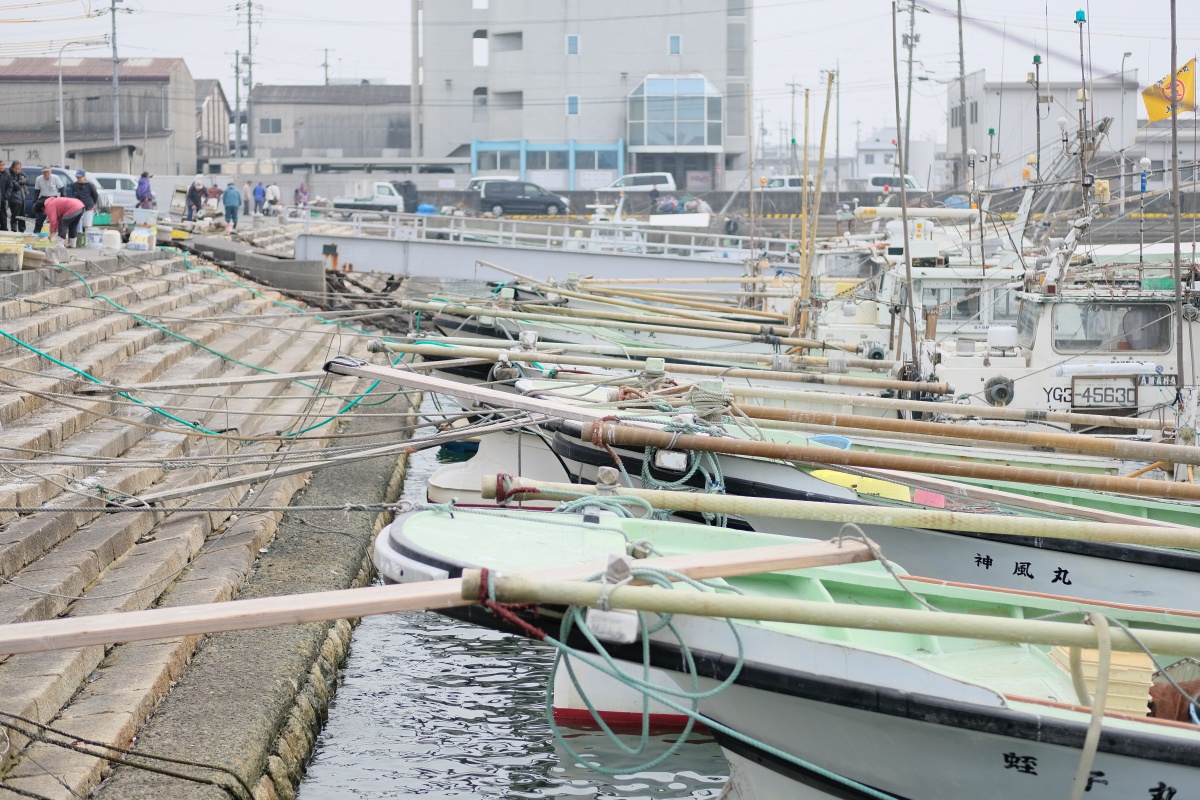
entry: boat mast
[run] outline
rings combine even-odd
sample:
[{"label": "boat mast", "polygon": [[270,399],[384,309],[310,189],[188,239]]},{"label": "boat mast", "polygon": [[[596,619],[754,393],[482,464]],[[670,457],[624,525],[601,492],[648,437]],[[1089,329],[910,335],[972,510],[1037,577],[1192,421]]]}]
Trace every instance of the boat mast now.
[{"label": "boat mast", "polygon": [[1178,54],[1176,8],[1176,0],[1170,0],[1171,30],[1171,69],[1172,103],[1174,107],[1171,114],[1172,168],[1172,187],[1171,198],[1173,229],[1173,260],[1174,266],[1176,341],[1178,385],[1181,389],[1185,383],[1184,375],[1182,285],[1181,255],[1180,186],[1178,128],[1178,114],[1181,104],[1187,98],[1182,96],[1178,86],[1177,60]]},{"label": "boat mast", "polygon": [[[904,244],[904,257],[906,277],[906,301],[910,332],[911,356],[915,368],[919,362],[918,357],[917,335],[911,253],[910,231],[908,221],[906,177],[907,173],[907,153],[904,147],[901,125],[901,112],[899,82],[898,33],[897,23],[898,3],[894,1],[892,5],[893,39],[893,59],[895,114],[897,123],[897,146],[898,156],[902,233]],[[902,120],[905,125],[909,124],[909,120]]]}]

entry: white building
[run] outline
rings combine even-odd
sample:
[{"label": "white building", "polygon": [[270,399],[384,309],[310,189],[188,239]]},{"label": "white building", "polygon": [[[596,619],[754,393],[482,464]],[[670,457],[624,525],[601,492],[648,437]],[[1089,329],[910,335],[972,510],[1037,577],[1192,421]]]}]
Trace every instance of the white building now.
[{"label": "white building", "polygon": [[747,92],[752,80],[751,0],[662,0],[649,4],[636,0],[610,0],[600,4],[563,0],[548,11],[544,0],[413,0],[413,148],[418,157],[470,156],[473,174],[514,174],[553,189],[588,189],[606,185],[623,172],[670,171],[681,188],[699,191],[721,186],[725,171],[746,169],[748,158]]},{"label": "white building", "polygon": [[[843,175],[843,183],[850,192],[868,190],[870,176],[882,174],[900,174],[896,163],[897,153],[897,128],[891,127],[878,129],[856,144],[856,154],[852,175]],[[945,165],[939,156],[945,150],[945,146],[923,139],[913,139],[910,143],[907,171],[920,185],[935,192],[950,188],[945,181]]]},{"label": "white building", "polygon": [[[1039,154],[1043,180],[1047,178],[1047,169],[1063,151],[1060,118],[1065,121],[1068,135],[1073,137],[1078,128],[1080,79],[1077,64],[1070,68],[1065,63],[1056,67],[1054,81],[1047,81],[1045,64],[1040,71],[1041,104],[1035,102],[1036,89],[1030,72],[1030,80],[988,82],[983,70],[965,75],[966,106],[961,105],[959,80],[951,81],[947,90],[948,117],[946,154],[952,165],[953,186],[962,187],[970,176],[961,175],[962,167],[961,125],[966,125],[967,148],[977,151],[975,178],[981,186],[998,188],[1021,185],[1029,156]],[[1107,139],[1101,146],[1098,157],[1119,158],[1116,154],[1129,147],[1138,129],[1137,116],[1142,104],[1136,70],[1128,70],[1123,73],[1093,78],[1089,87],[1090,97],[1087,113],[1088,126],[1092,127],[1108,116],[1114,120]],[[1040,115],[1040,152],[1038,133]]]}]

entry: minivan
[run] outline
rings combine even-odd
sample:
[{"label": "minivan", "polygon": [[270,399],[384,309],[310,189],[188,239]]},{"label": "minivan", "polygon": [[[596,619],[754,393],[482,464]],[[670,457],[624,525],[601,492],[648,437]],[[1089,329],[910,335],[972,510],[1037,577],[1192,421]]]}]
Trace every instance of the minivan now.
[{"label": "minivan", "polygon": [[[869,185],[872,190],[883,190],[885,187],[898,193],[900,188],[898,174],[871,174],[869,181]],[[905,187],[906,192],[926,193],[926,189],[919,184],[912,175],[905,175]]]},{"label": "minivan", "polygon": [[122,207],[127,210],[131,210],[137,207],[136,190],[138,178],[131,174],[113,173],[89,173],[90,176],[96,180],[101,188],[111,199],[111,205],[115,207]]},{"label": "minivan", "polygon": [[[794,175],[779,175],[769,177],[763,187],[764,190],[771,191],[783,191],[788,190],[795,191],[799,191],[803,185],[804,181],[802,176]],[[814,181],[811,176],[808,181],[809,187],[813,189]]]},{"label": "minivan", "polygon": [[673,174],[665,172],[654,172],[652,173],[641,173],[625,175],[600,191],[649,192],[656,187],[661,192],[673,192],[677,190]]},{"label": "minivan", "polygon": [[501,217],[506,213],[555,215],[569,211],[569,200],[534,184],[523,181],[490,180],[483,183],[480,192],[480,209]]},{"label": "minivan", "polygon": [[468,183],[465,190],[469,192],[476,192],[481,190],[483,184],[489,181],[516,181],[520,178],[513,176],[483,176],[471,178]]}]

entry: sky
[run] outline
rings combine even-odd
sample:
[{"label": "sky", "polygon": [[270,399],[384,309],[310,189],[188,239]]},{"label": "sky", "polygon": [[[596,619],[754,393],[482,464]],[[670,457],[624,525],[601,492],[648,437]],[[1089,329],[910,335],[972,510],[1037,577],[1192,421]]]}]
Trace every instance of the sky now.
[{"label": "sky", "polygon": [[[841,69],[840,136],[842,154],[852,153],[857,134],[895,126],[891,3],[886,0],[753,0],[755,41],[754,92],[770,145],[791,126],[791,82],[811,89],[812,143],[817,140],[824,97],[822,70]],[[1169,73],[1169,0],[963,0],[966,72],[985,69],[989,80],[1023,80],[1035,52],[1044,56],[1043,78],[1079,74],[1079,29],[1074,23],[1076,9],[1086,11],[1085,44],[1095,76],[1119,72],[1126,51],[1125,67],[1145,86]],[[258,0],[254,1],[255,83],[322,83],[326,47],[331,78],[367,78],[407,84],[410,73],[409,4],[404,0]],[[232,103],[234,52],[247,48],[246,1],[191,3],[174,0],[119,0],[117,19],[120,57],[184,57],[195,78],[220,78]],[[93,41],[111,31],[110,0],[0,0],[0,56],[56,54],[60,46],[74,40]],[[919,0],[915,28],[921,39],[914,50],[913,139],[946,139],[947,81],[958,75],[956,0]],[[1178,0],[1180,64],[1200,49],[1200,1]],[[70,46],[68,52],[78,56],[108,55],[106,43],[85,48]],[[831,116],[830,152],[837,123]],[[548,14],[558,0],[544,0]]]}]

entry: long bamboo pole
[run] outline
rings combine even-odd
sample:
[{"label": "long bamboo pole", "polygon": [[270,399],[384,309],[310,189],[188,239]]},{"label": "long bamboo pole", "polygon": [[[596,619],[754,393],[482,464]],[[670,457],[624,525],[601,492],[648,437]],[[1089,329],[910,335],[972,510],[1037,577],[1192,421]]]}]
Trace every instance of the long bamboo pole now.
[{"label": "long bamboo pole", "polygon": [[[952,393],[952,387],[942,383],[906,382],[887,379],[863,378],[838,375],[775,371],[763,369],[727,368],[693,364],[672,363],[667,373],[742,378],[870,389],[887,389],[942,394]],[[498,361],[502,355],[511,361],[529,362],[558,361],[568,365],[633,370],[642,370],[646,368],[645,360],[621,360],[613,358],[593,358],[574,356],[566,360],[543,352],[509,351],[497,351],[486,348],[458,347],[451,349],[435,345],[393,343],[388,346],[393,352],[416,354],[429,357],[442,357],[452,354]],[[597,376],[597,381],[602,381],[604,376]]]},{"label": "long bamboo pole", "polygon": [[[776,337],[780,345],[822,349],[833,349],[854,352],[855,346],[841,343],[826,343],[787,335],[787,330],[770,326],[759,327],[748,324],[693,320],[671,319],[671,326],[646,315],[625,315],[611,314],[603,318],[595,318],[577,313],[578,323],[597,328],[631,330],[712,338],[746,342],[765,342],[764,336]],[[502,319],[559,324],[570,323],[570,315],[529,313],[505,309],[408,300],[402,300],[400,306],[405,310],[427,312],[452,316],[483,316]]]},{"label": "long bamboo pole", "polygon": [[[681,297],[657,296],[651,293],[646,293],[607,289],[592,289],[592,296],[601,295],[604,299],[595,302],[610,302],[618,296],[637,300],[668,304],[680,307],[714,311],[737,316],[751,316],[783,322],[787,321],[787,315],[751,309],[745,309],[726,304],[710,303],[695,299],[686,299]],[[645,303],[630,302],[627,307],[646,309]],[[558,293],[563,294],[562,289],[555,289]],[[754,294],[760,297],[760,292]]]},{"label": "long bamboo pole", "polygon": [[[815,464],[848,466],[1063,487],[1124,494],[1185,500],[1200,500],[1200,485],[1056,471],[1049,463],[1046,468],[1018,468],[978,463],[950,461],[921,457],[843,451],[832,448],[783,444],[671,433],[600,422],[599,437],[606,444],[640,447],[649,446],[682,450],[692,450]],[[592,441],[595,423],[582,423],[581,441]]]},{"label": "long bamboo pole", "polygon": [[[1080,623],[1015,619],[1007,617],[869,606],[850,604],[725,594],[674,591],[656,587],[622,586],[614,589],[600,584],[539,579],[520,575],[495,575],[493,585],[496,600],[503,603],[592,606],[605,596],[610,607],[660,613],[770,621],[830,627],[899,632],[966,639],[1094,648],[1099,645],[1096,627]],[[1200,633],[1136,629],[1137,641],[1118,626],[1111,630],[1112,649],[1140,653],[1143,644],[1154,652],[1200,658]],[[462,589],[464,597],[477,597],[480,575],[478,570],[464,571]]]},{"label": "long bamboo pole", "polygon": [[[657,509],[679,511],[884,526],[932,530],[1115,543],[1128,545],[1200,549],[1200,530],[1183,527],[1019,517],[958,512],[927,508],[897,508],[743,496],[641,489],[620,486],[610,489],[614,495],[641,498]],[[597,486],[540,481],[517,476],[485,475],[482,479],[483,499],[495,499],[501,490],[510,501],[573,500],[582,494],[595,495],[599,493]]]},{"label": "long bamboo pole", "polygon": [[[777,326],[718,319],[712,315],[693,314],[688,316],[676,316],[643,306],[639,314],[627,314],[608,311],[540,306],[534,313],[539,315],[552,314],[557,322],[562,317],[576,317],[582,319],[594,319],[643,324],[664,325],[680,328],[694,328],[705,332],[716,331],[762,335],[787,336],[792,335],[792,330],[785,326]],[[490,312],[502,310],[466,305],[471,308],[480,309],[489,316],[500,316]],[[508,314],[514,314],[519,317],[528,316],[528,311],[502,309]],[[446,308],[446,303],[435,303],[441,307]]]},{"label": "long bamboo pole", "polygon": [[[582,353],[586,356],[604,355],[619,356],[629,360],[633,352],[640,358],[663,358],[669,360],[685,360],[691,363],[707,361],[720,362],[722,366],[732,363],[774,364],[776,354],[678,348],[628,347],[587,343],[544,343],[537,352],[546,360],[570,360],[566,353]],[[438,337],[429,341],[435,344],[446,344],[506,351],[513,346],[511,340],[489,339],[466,337]],[[865,359],[847,356],[836,360],[850,369],[888,370],[895,365],[895,361]],[[828,367],[832,359],[825,357],[792,355],[787,357],[792,366]],[[398,343],[372,340],[373,353],[383,349],[394,350]]]},{"label": "long bamboo pole", "polygon": [[1065,433],[1037,432],[982,426],[974,426],[884,418],[864,415],[842,414],[738,404],[735,409],[749,418],[840,427],[853,427],[883,432],[893,432],[957,438],[968,440],[1035,446],[1048,453],[1068,452],[1144,461],[1163,461],[1173,463],[1200,465],[1200,447],[1131,441]]},{"label": "long bamboo pole", "polygon": [[[388,585],[244,600],[0,625],[0,654],[12,654],[254,629],[416,610],[432,610],[473,604],[478,594],[465,598],[460,578],[410,584]],[[874,558],[868,546],[855,540],[841,543],[805,542],[771,548],[751,548],[703,554],[688,554],[655,559],[655,565],[697,579],[703,579],[867,561]],[[550,570],[536,574],[582,578],[606,569],[605,563],[582,567]]]}]

